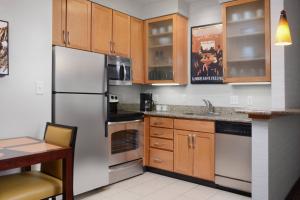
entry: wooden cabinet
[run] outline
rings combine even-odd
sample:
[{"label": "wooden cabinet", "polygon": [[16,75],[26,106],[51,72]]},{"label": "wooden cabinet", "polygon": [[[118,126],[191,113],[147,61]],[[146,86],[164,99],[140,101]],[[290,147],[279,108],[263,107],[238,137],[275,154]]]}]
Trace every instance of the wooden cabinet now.
[{"label": "wooden cabinet", "polygon": [[114,10],[113,13],[113,50],[115,54],[127,57],[130,57],[130,16],[120,12]]},{"label": "wooden cabinet", "polygon": [[[110,54],[114,54],[126,57],[130,57],[130,36],[131,38],[130,16],[103,6],[93,3],[92,8],[92,51],[100,53]],[[141,62],[138,59],[137,62]]]},{"label": "wooden cabinet", "polygon": [[193,135],[194,139],[194,153],[193,172],[193,176],[204,179],[213,181],[214,179],[215,168],[214,145],[214,135],[209,133],[201,133],[199,132]]},{"label": "wooden cabinet", "polygon": [[145,67],[146,78],[145,76],[146,83],[166,83],[187,84],[187,65],[188,67],[187,58],[187,33],[188,29],[187,24],[187,19],[181,15],[176,14],[150,19],[145,21],[145,37],[146,41],[145,48],[145,60],[146,68]]},{"label": "wooden cabinet", "polygon": [[191,134],[187,131],[175,130],[174,133],[174,138],[175,136],[174,143],[174,171],[183,174],[191,176],[193,175],[193,160],[194,160],[193,156],[194,152],[191,145]]},{"label": "wooden cabinet", "polygon": [[235,0],[237,1],[228,2],[223,4],[223,16],[224,32],[223,30],[224,46],[223,56],[224,62],[224,82],[267,82],[271,81],[270,46],[270,9],[269,11],[270,4],[269,0]]},{"label": "wooden cabinet", "polygon": [[146,152],[150,152],[148,160],[144,162],[149,164],[149,166],[178,173],[211,181],[214,181],[215,161],[215,155],[214,151],[215,145],[215,122],[202,120],[180,119],[146,116],[147,136],[149,139],[145,141],[146,147],[145,146]]},{"label": "wooden cabinet", "polygon": [[56,45],[64,46],[79,49],[86,50],[90,50],[90,46],[91,40],[90,41],[91,29],[91,2],[86,0],[53,0],[53,44]]},{"label": "wooden cabinet", "polygon": [[91,47],[92,51],[100,53],[108,54],[112,53],[112,30],[113,10],[109,8],[102,6],[98,4],[92,3],[92,40]]},{"label": "wooden cabinet", "polygon": [[174,149],[174,172],[175,172],[207,180],[214,181],[214,134],[209,133],[197,132],[193,132],[182,130],[174,130],[174,144],[175,142]]},{"label": "wooden cabinet", "polygon": [[66,45],[65,36],[66,30],[66,0],[52,0],[53,17],[52,22],[52,41],[53,45],[64,46]]},{"label": "wooden cabinet", "polygon": [[132,78],[133,83],[138,84],[142,84],[145,82],[144,77],[145,77],[144,66],[144,50],[143,52],[144,46],[144,39],[143,41],[144,33],[144,25],[143,21],[133,17],[131,17],[131,29],[130,52],[131,57],[132,61]]}]

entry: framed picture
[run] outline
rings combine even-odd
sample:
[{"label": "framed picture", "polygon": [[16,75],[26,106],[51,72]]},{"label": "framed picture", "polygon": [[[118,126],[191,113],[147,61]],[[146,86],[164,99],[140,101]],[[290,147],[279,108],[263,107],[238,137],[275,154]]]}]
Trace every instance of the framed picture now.
[{"label": "framed picture", "polygon": [[192,27],[191,30],[191,84],[208,84],[223,83],[223,56],[222,33],[222,24],[211,24],[209,25]]},{"label": "framed picture", "polygon": [[9,64],[8,49],[9,45],[8,36],[8,22],[0,20],[0,76],[8,75],[9,73]]}]

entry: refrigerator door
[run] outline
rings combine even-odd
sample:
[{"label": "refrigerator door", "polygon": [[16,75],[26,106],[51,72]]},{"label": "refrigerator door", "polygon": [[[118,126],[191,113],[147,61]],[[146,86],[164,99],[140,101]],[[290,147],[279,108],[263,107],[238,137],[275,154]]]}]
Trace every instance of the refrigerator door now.
[{"label": "refrigerator door", "polygon": [[54,66],[53,71],[54,75],[53,86],[54,91],[59,92],[65,92],[88,93],[102,93],[106,92],[107,84],[106,72],[105,65],[105,55],[79,50],[56,46],[53,49],[53,62]]},{"label": "refrigerator door", "polygon": [[108,160],[108,142],[105,136],[106,105],[105,95],[70,94],[59,93],[54,95],[54,122],[56,123],[74,126],[78,126],[77,138],[75,148],[74,173],[74,193],[75,195],[95,189],[109,184],[109,180],[108,173],[109,173]]}]

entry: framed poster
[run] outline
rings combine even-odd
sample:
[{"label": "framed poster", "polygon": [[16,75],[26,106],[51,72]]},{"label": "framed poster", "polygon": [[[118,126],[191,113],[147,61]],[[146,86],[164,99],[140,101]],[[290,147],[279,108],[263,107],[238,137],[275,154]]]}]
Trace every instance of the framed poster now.
[{"label": "framed poster", "polygon": [[208,84],[223,83],[223,56],[222,33],[222,24],[211,24],[209,25],[192,27],[191,30],[191,83],[194,84],[204,84],[202,83]]},{"label": "framed poster", "polygon": [[8,22],[0,20],[0,76],[8,75],[9,73],[9,66],[8,49],[9,46],[8,41]]}]

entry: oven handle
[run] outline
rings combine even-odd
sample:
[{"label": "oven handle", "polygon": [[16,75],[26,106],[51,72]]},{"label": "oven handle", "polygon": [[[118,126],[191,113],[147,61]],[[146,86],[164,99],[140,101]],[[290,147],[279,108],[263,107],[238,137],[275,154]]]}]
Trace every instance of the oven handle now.
[{"label": "oven handle", "polygon": [[140,120],[132,120],[128,121],[114,122],[108,122],[108,125],[121,124],[129,123],[134,122],[143,122],[143,119],[138,119]]}]

